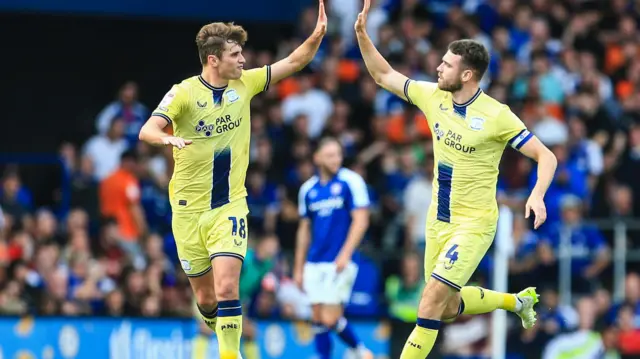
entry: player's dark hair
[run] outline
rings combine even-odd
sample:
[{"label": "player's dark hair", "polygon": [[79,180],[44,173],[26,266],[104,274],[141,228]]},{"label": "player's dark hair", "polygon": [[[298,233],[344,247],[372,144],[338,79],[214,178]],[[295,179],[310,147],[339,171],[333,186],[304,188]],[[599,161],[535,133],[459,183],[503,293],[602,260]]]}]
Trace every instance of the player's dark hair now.
[{"label": "player's dark hair", "polygon": [[449,44],[448,49],[451,53],[462,57],[462,64],[473,72],[477,81],[480,81],[488,68],[490,59],[488,51],[484,45],[477,41],[469,39],[455,40]]},{"label": "player's dark hair", "polygon": [[201,28],[196,37],[196,42],[198,49],[201,64],[206,65],[208,56],[214,55],[221,59],[226,43],[236,43],[243,47],[247,40],[247,33],[242,26],[236,25],[233,23],[216,22],[216,23],[207,24]]}]

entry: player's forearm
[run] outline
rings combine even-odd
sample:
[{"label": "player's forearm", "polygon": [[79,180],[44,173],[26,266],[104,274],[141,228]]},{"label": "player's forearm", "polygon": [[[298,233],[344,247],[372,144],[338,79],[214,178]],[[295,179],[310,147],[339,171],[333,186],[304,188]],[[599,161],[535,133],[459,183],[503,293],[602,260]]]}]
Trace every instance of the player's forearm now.
[{"label": "player's forearm", "polygon": [[391,66],[376,48],[366,32],[357,31],[356,34],[360,50],[367,69],[370,74],[377,84],[381,84],[383,75],[390,73],[393,70]]},{"label": "player's forearm", "polygon": [[315,56],[323,39],[323,35],[315,31],[306,41],[297,48],[287,57],[287,61],[291,64],[296,72],[301,70],[310,63]]},{"label": "player's forearm", "polygon": [[353,254],[360,244],[368,228],[369,224],[369,215],[368,211],[367,211],[354,217],[348,234],[347,239],[340,252],[340,255],[345,255],[350,257]]},{"label": "player's forearm", "polygon": [[550,185],[553,180],[554,176],[557,166],[557,160],[554,154],[549,151],[544,151],[538,159],[537,181],[532,193],[543,198]]},{"label": "player's forearm", "polygon": [[294,269],[298,269],[300,270],[304,267],[305,259],[307,254],[310,241],[310,234],[308,224],[301,222],[297,231],[296,247],[295,252]]},{"label": "player's forearm", "polygon": [[139,135],[139,139],[151,145],[156,146],[164,146],[163,138],[169,136],[169,135],[151,121],[148,121],[141,129]]}]

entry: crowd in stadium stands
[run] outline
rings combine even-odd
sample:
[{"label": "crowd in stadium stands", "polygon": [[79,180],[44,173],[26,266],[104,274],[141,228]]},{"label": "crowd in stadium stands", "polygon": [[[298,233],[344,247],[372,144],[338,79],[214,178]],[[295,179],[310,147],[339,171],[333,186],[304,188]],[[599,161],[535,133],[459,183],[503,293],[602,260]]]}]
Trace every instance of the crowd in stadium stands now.
[{"label": "crowd in stadium stands", "polygon": [[[628,263],[624,302],[612,300],[612,230],[587,224],[591,219],[626,219],[640,214],[640,3],[636,1],[530,0],[524,5],[514,0],[379,0],[371,12],[368,26],[377,47],[396,69],[417,80],[436,81],[436,70],[447,44],[454,39],[473,38],[487,45],[493,58],[483,86],[486,93],[509,105],[558,158],[558,173],[546,196],[548,222],[535,232],[523,217],[524,202],[535,179],[535,164],[509,149],[504,154],[499,182],[499,202],[514,210],[510,272],[511,291],[535,284],[543,289],[539,326],[524,332],[514,320],[509,332],[509,352],[520,358],[540,358],[565,345],[602,346],[610,359],[640,354],[640,280],[637,263]],[[361,2],[357,0],[329,1],[331,32],[313,64],[298,76],[285,80],[253,100],[251,162],[247,180],[252,244],[244,265],[241,294],[254,317],[308,318],[311,311],[303,293],[292,283],[290,255],[294,247],[298,217],[297,190],[313,173],[312,153],[315,141],[325,135],[336,136],[344,146],[346,165],[362,175],[370,187],[372,221],[358,263],[361,271],[346,313],[352,315],[389,317],[414,322],[423,284],[424,219],[431,200],[432,138],[423,113],[375,85],[362,66],[352,29]],[[190,288],[178,261],[170,229],[171,213],[166,194],[172,168],[171,148],[152,148],[137,140],[137,132],[150,113],[147,107],[137,101],[137,84],[126,83],[117,98],[96,117],[96,134],[80,147],[65,143],[59,151],[71,179],[71,210],[61,219],[53,209],[39,207],[21,181],[20,169],[11,167],[3,175],[0,197],[2,235],[0,239],[0,313],[5,314],[144,316],[191,316]],[[463,318],[445,328],[440,351],[454,357],[477,357],[489,351],[490,317]],[[558,294],[558,249],[563,233],[570,233],[574,305],[561,305]],[[277,54],[246,50],[247,67],[262,66],[285,54],[312,29],[316,16],[314,8],[302,14],[297,37],[282,43]],[[491,287],[492,255],[487,256],[473,281]],[[627,237],[628,249],[640,247],[640,237],[630,230]]]}]

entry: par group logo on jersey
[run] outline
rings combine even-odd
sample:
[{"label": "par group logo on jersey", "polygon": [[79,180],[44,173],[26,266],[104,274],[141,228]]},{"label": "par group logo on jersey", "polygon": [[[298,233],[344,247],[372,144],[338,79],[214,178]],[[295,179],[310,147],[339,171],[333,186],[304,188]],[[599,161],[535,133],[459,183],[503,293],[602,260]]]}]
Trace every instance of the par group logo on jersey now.
[{"label": "par group logo on jersey", "polygon": [[470,128],[473,130],[479,131],[484,129],[484,124],[485,120],[481,118],[476,117],[472,117],[470,121]]},{"label": "par group logo on jersey", "polygon": [[237,93],[234,89],[230,89],[226,94],[227,100],[229,103],[233,103],[240,99],[239,95]]}]

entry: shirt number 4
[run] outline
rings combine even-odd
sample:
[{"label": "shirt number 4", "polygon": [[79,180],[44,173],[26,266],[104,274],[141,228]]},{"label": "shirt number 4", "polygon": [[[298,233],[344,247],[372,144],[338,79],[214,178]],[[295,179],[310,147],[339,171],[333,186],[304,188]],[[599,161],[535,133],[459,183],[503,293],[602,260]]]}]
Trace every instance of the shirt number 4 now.
[{"label": "shirt number 4", "polygon": [[444,265],[445,269],[451,269],[455,263],[458,259],[458,253],[457,248],[458,250],[458,244],[455,244],[451,246],[451,247],[448,251],[445,256],[448,260],[449,261],[445,261]]}]

